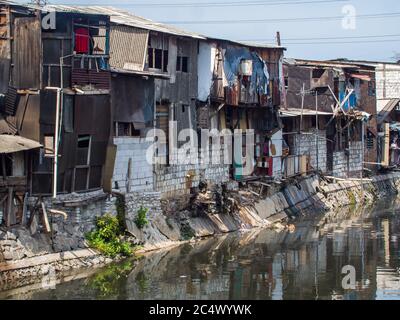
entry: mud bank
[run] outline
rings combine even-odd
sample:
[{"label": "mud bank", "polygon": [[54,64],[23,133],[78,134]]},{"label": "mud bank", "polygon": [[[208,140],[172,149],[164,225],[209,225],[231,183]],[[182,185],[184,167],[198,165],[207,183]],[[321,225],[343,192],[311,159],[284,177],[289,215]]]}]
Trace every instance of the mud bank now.
[{"label": "mud bank", "polygon": [[[400,189],[400,173],[397,172],[361,180],[332,180],[317,175],[294,179],[273,192],[267,190],[265,195],[261,192],[256,192],[254,187],[248,186],[237,188],[218,186],[202,189],[195,197],[189,198],[179,204],[161,199],[159,193],[137,194],[126,195],[124,201],[125,215],[127,228],[135,242],[143,245],[142,253],[164,248],[173,247],[188,241],[245,230],[278,226],[283,229],[283,223],[304,215],[335,211],[342,207],[359,203],[372,204],[377,200],[397,193]],[[114,261],[99,255],[95,250],[85,249],[53,253],[46,235],[40,234],[30,238],[28,229],[21,228],[14,230],[2,231],[0,235],[0,291],[41,282],[47,275],[52,279],[59,279],[66,272],[85,269],[88,271]],[[149,208],[148,216],[149,224],[139,231],[134,222],[139,207]],[[184,205],[187,209],[180,209]]]}]

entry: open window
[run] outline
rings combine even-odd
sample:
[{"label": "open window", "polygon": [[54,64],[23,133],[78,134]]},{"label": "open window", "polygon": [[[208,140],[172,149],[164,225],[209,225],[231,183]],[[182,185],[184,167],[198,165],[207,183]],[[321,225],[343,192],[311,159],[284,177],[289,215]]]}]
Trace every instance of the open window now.
[{"label": "open window", "polygon": [[154,69],[159,70],[163,72],[168,72],[168,62],[169,56],[168,47],[167,43],[163,37],[159,37],[154,35],[150,35],[148,46],[148,52],[147,61],[149,69]]},{"label": "open window", "polygon": [[312,78],[316,80],[320,79],[323,75],[324,75],[325,71],[324,69],[313,69],[312,72]]},{"label": "open window", "polygon": [[78,136],[77,147],[77,165],[89,165],[90,161],[90,156],[91,136],[89,135],[80,135]]},{"label": "open window", "polygon": [[79,135],[77,141],[77,149],[76,165],[74,171],[74,191],[84,191],[89,188],[90,166],[91,141],[91,135]]},{"label": "open window", "polygon": [[118,137],[140,137],[141,133],[140,130],[135,129],[135,127],[133,123],[129,122],[115,122],[114,129],[115,127],[115,136]]},{"label": "open window", "polygon": [[287,76],[284,77],[285,86],[285,90],[288,90],[289,88],[289,77]]},{"label": "open window", "polygon": [[189,58],[187,57],[182,56],[178,56],[177,59],[177,63],[176,70],[182,72],[188,73],[189,71],[189,65],[188,67],[189,62]]}]

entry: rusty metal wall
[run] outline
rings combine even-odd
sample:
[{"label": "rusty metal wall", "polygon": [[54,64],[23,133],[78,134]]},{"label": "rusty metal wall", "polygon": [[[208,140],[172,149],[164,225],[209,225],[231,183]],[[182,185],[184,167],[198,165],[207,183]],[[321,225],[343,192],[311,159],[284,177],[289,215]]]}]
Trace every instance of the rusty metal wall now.
[{"label": "rusty metal wall", "polygon": [[7,10],[2,10],[0,16],[0,93],[5,93],[8,88],[10,77],[11,59],[10,32],[9,28],[11,16]]},{"label": "rusty metal wall", "polygon": [[151,126],[154,118],[154,78],[145,79],[141,77],[128,75],[116,74],[112,76],[112,89],[111,93],[112,99],[113,121],[139,123]]},{"label": "rusty metal wall", "polygon": [[[286,97],[288,108],[301,108],[302,100],[300,93],[304,82],[305,90],[310,90],[312,81],[312,69],[308,67],[296,66],[292,66],[284,65],[285,74],[288,78],[288,88]],[[331,105],[335,105],[335,100],[327,89],[324,91],[319,90],[318,99],[318,111],[332,112]],[[315,95],[311,94],[306,94],[304,100],[304,108],[314,110],[316,109]],[[334,90],[334,86],[333,71],[329,70],[327,71],[331,74],[325,78],[327,84]]]},{"label": "rusty metal wall", "polygon": [[147,30],[131,27],[116,25],[111,25],[110,44],[110,63],[111,67],[124,69],[124,68],[132,70],[143,70],[147,52],[148,39],[149,35],[149,31]]},{"label": "rusty metal wall", "polygon": [[13,50],[13,83],[16,88],[21,89],[39,89],[41,76],[40,77],[41,55],[41,24],[39,19],[35,17],[30,17],[26,18],[15,18],[14,23]]},{"label": "rusty metal wall", "polygon": [[111,75],[109,71],[85,69],[74,68],[72,71],[72,84],[75,85],[90,85],[88,84],[94,85],[98,89],[110,89]]}]

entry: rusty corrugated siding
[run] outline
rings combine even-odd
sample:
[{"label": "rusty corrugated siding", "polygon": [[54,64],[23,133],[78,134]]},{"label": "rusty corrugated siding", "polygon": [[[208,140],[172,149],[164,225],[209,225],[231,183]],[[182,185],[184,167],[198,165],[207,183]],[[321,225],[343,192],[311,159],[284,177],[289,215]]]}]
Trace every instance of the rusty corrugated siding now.
[{"label": "rusty corrugated siding", "polygon": [[124,69],[143,71],[148,40],[149,32],[148,30],[118,25],[111,26],[110,47],[110,64],[112,67]]},{"label": "rusty corrugated siding", "polygon": [[97,89],[110,89],[111,72],[101,70],[97,71],[95,70],[81,69],[76,68],[72,70],[72,85],[86,85],[90,84],[94,85]]}]

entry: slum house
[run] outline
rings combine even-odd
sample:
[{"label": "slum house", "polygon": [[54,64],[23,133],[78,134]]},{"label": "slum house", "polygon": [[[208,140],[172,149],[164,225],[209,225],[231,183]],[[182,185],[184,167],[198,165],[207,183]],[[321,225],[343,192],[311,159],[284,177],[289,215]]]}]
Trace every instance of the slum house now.
[{"label": "slum house", "polygon": [[[206,41],[200,41],[199,52],[199,81],[198,104],[198,125],[200,129],[217,129],[221,132],[228,130],[233,133],[237,129],[243,130],[242,145],[230,147],[225,140],[223,150],[231,153],[232,164],[231,177],[239,181],[255,179],[262,177],[277,177],[281,176],[282,134],[278,112],[279,107],[284,103],[284,93],[282,63],[285,48],[273,45],[256,45],[211,38]],[[250,158],[245,146],[247,129],[254,129],[255,136],[254,141],[255,145],[254,158]],[[249,173],[244,171],[244,167],[250,167]],[[230,167],[225,164],[225,170]]]},{"label": "slum house", "polygon": [[[116,164],[114,171],[114,187],[122,191],[158,191],[165,198],[189,194],[192,188],[197,187],[200,180],[197,159],[197,149],[192,163],[175,162],[177,155],[177,149],[183,144],[176,145],[175,140],[182,129],[196,129],[195,105],[197,90],[197,56],[198,40],[201,36],[135,16],[129,13],[112,9],[111,18],[111,65],[113,69],[112,86],[112,100],[114,127],[114,142],[118,147]],[[157,138],[158,147],[150,160],[148,151],[150,146],[154,143],[154,139],[145,139],[149,129],[160,129],[166,136]],[[170,130],[169,123],[176,120],[176,132]],[[125,46],[132,43],[130,50]]]},{"label": "slum house", "polygon": [[[200,180],[198,163],[180,164],[174,162],[177,151],[171,152],[175,136],[170,138],[169,121],[177,121],[177,134],[184,129],[196,129],[197,67],[197,59],[198,41],[202,36],[148,20],[134,15],[128,12],[108,7],[68,7],[73,9],[94,14],[110,15],[110,54],[112,102],[113,140],[117,148],[112,187],[122,192],[159,191],[165,197],[189,193],[191,188],[196,187]],[[153,159],[147,159],[147,152],[155,139],[146,139],[147,133],[153,128],[163,130],[166,138],[158,140],[159,146]],[[197,149],[195,157],[197,161]]]},{"label": "slum house", "polygon": [[382,167],[393,166],[398,166],[400,163],[400,112],[400,85],[400,63],[366,61],[362,63],[373,64],[376,68],[376,91],[378,118],[377,117],[378,127],[378,163],[381,163]]},{"label": "slum house", "polygon": [[378,148],[378,162],[384,167],[396,167],[400,165],[400,98],[396,99],[391,99],[386,105],[378,114],[377,121],[379,133]]},{"label": "slum house", "polygon": [[[53,8],[55,15],[51,16],[43,8],[27,5],[17,5],[3,0],[0,4],[1,31],[0,47],[1,93],[5,95],[5,103],[0,112],[9,129],[2,133],[11,133],[40,143],[44,147],[33,151],[30,157],[27,189],[30,195],[41,196],[51,195],[52,191],[55,146],[59,147],[58,156],[57,193],[81,192],[103,188],[107,180],[103,172],[106,162],[106,154],[110,136],[110,71],[108,57],[109,19],[107,15],[93,15],[65,10],[61,8]],[[45,22],[50,18],[55,20],[47,26]],[[56,137],[60,142],[55,144]],[[59,129],[56,133],[57,122]]]},{"label": "slum house", "polygon": [[376,97],[378,117],[377,118],[378,132],[377,149],[377,162],[383,167],[391,166],[398,164],[397,156],[398,152],[399,127],[396,123],[399,121],[398,114],[398,100],[400,97],[400,63],[391,62],[365,61],[341,59],[347,63],[360,64],[360,63],[375,67],[376,83]]},{"label": "slum house", "polygon": [[392,100],[400,97],[397,81],[400,77],[400,65],[393,63],[343,59],[332,60],[335,62],[351,64],[360,69],[359,73],[365,74],[360,80],[360,87],[361,103],[359,108],[372,116],[366,125],[365,142],[365,167],[375,170],[379,167],[382,161],[382,150],[384,150],[384,134],[378,130],[378,114],[388,103],[396,103]]},{"label": "slum house", "polygon": [[[313,170],[340,177],[350,176],[358,174],[362,171],[363,135],[365,139],[364,163],[376,163],[376,133],[375,81],[374,69],[368,66],[362,66],[335,62],[315,61],[295,59],[285,59],[285,80],[287,95],[287,107],[281,111],[285,141],[289,148],[289,158],[293,158],[290,169],[290,174]],[[361,123],[370,117],[372,117],[365,126]],[[306,163],[303,156],[307,156]]]}]

